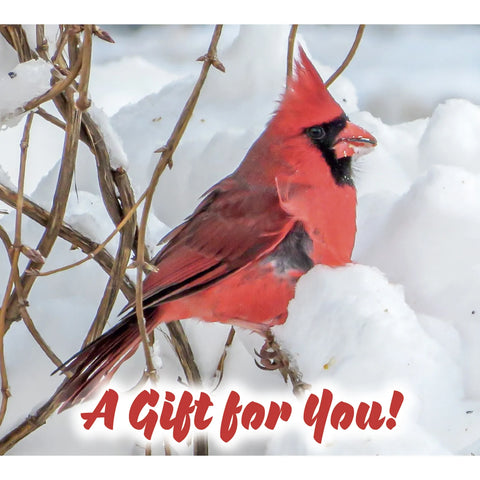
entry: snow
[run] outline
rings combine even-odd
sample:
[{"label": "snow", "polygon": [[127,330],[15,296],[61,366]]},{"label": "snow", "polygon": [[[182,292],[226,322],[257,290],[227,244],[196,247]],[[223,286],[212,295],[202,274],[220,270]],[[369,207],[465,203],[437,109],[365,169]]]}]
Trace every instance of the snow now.
[{"label": "snow", "polygon": [[[443,452],[445,445],[435,445],[423,439],[421,448],[416,442],[418,436],[445,439],[454,424],[465,421],[466,415],[463,403],[463,381],[460,354],[460,341],[458,331],[430,318],[430,335],[423,327],[419,317],[406,302],[402,286],[390,283],[384,274],[374,267],[363,265],[351,265],[340,268],[317,266],[300,280],[294,300],[290,302],[288,323],[276,328],[277,338],[293,356],[306,379],[313,383],[315,391],[319,391],[319,386],[334,384],[333,392],[348,388],[349,396],[361,392],[366,398],[382,396],[377,393],[397,385],[414,406],[417,423],[412,429],[400,428],[398,436],[383,436],[380,444],[374,435],[366,435],[348,448],[350,454],[393,454],[400,439],[408,450],[403,453],[427,454]],[[339,440],[333,444],[323,445],[318,453],[341,452]],[[297,449],[304,448],[299,453],[308,454],[312,449],[311,441],[297,443]],[[441,330],[442,342],[435,339],[436,331]],[[404,418],[410,420],[413,414],[409,411]],[[307,343],[309,337],[316,341]],[[288,453],[282,449],[279,453]]]},{"label": "snow", "polygon": [[419,166],[424,170],[436,164],[460,166],[475,173],[480,173],[480,166],[478,160],[480,153],[480,140],[478,136],[480,125],[480,110],[478,106],[462,99],[451,99],[439,105],[435,110],[419,146],[420,159]]},{"label": "snow", "polygon": [[102,132],[106,145],[110,160],[111,166],[113,169],[126,168],[128,164],[128,160],[125,153],[120,139],[111,126],[108,118],[104,111],[94,105],[88,110],[93,120]]},{"label": "snow", "polygon": [[13,70],[0,76],[0,90],[2,93],[2,104],[0,110],[0,126],[15,126],[20,120],[23,112],[21,107],[27,102],[44,93],[50,88],[50,67],[48,63],[41,59],[33,60],[16,65]]},{"label": "snow", "polygon": [[[114,114],[123,106],[127,104],[134,104],[150,93],[158,92],[165,85],[179,77],[174,72],[166,71],[142,57],[133,55],[132,56],[124,57],[110,61],[104,64],[98,64],[92,73],[90,91],[93,98],[102,98],[102,109],[110,116]],[[111,88],[111,81],[115,78],[122,78],[122,87],[121,91]]]},{"label": "snow", "polygon": [[[225,445],[209,433],[213,454],[362,454],[373,455],[448,454],[467,455],[480,453],[480,254],[480,202],[478,72],[471,40],[479,33],[472,27],[424,27],[377,27],[368,27],[357,58],[330,90],[353,120],[376,136],[379,145],[354,165],[358,192],[357,231],[353,264],[338,268],[317,266],[299,280],[286,323],[272,330],[317,395],[326,387],[332,391],[336,402],[379,401],[387,409],[395,389],[405,396],[393,430],[325,429],[324,443],[313,442],[311,429],[295,421],[269,433],[243,432],[241,439]],[[189,214],[206,188],[235,169],[276,108],[285,80],[286,26],[227,26],[217,53],[227,72],[210,71],[193,116],[173,160],[173,168],[162,175],[155,198],[147,238],[149,248],[155,251],[157,240]],[[118,42],[111,46],[95,40],[91,82],[92,116],[105,133],[114,168],[125,167],[137,196],[145,190],[159,155],[152,152],[166,143],[201,68],[194,60],[206,51],[212,28],[204,26],[149,28],[105,27]],[[108,279],[92,260],[75,269],[37,280],[29,297],[29,311],[38,329],[56,354],[65,360],[77,350],[90,325]],[[264,343],[257,335],[239,329],[228,353],[222,385],[215,391],[215,372],[230,326],[190,320],[183,322],[209,394],[219,401],[234,388],[246,399],[258,401],[282,398],[298,410],[301,404],[277,372],[266,372],[254,366],[255,351]],[[5,335],[5,354],[12,395],[0,437],[50,398],[62,377],[49,375],[54,368],[22,324],[16,322]],[[93,410],[94,401],[57,415],[10,450],[14,454],[143,454],[143,444],[128,430],[98,434],[84,431],[79,413]],[[39,60],[17,65],[5,45],[1,45],[0,112],[8,127],[0,133],[3,154],[0,176],[1,184],[16,183],[22,122],[15,112],[27,101],[49,89],[50,72],[47,64]],[[74,182],[67,205],[66,222],[98,242],[114,229],[100,198],[95,161],[87,147],[80,143]],[[46,121],[34,117],[27,166],[26,192],[39,204],[50,209],[62,151],[63,133]],[[301,40],[324,78],[330,75],[350,45],[353,26],[325,27],[321,33],[313,27],[300,27]],[[158,390],[184,388],[176,381],[184,375],[169,344],[160,331],[156,334],[155,361],[159,371]],[[137,383],[145,366],[141,348],[116,374],[110,386],[124,393]],[[60,239],[45,264],[46,270],[73,262],[84,256]],[[43,229],[25,218],[22,235],[25,243],[34,248]],[[4,291],[9,270],[4,250],[0,255],[0,291]],[[15,214],[0,215],[0,224],[13,239]],[[113,325],[125,301],[119,297],[108,325]],[[175,453],[192,453],[190,444],[171,445]],[[153,453],[163,453],[161,435],[153,444]],[[432,64],[432,48],[442,53],[442,60]],[[114,90],[110,77],[122,79]],[[453,56],[463,47],[465,55]],[[108,249],[114,254],[115,240]]]}]

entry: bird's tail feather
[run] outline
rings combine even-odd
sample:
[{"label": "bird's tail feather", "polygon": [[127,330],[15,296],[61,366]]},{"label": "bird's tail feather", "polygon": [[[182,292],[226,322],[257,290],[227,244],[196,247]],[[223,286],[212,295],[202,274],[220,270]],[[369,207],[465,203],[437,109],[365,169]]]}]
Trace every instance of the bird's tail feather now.
[{"label": "bird's tail feather", "polygon": [[62,387],[58,398],[61,403],[59,412],[71,407],[86,398],[101,384],[109,380],[123,362],[135,352],[140,342],[138,326],[134,316],[123,320],[87,346],[68,360],[53,373],[60,370],[72,372],[72,376],[66,380]]}]

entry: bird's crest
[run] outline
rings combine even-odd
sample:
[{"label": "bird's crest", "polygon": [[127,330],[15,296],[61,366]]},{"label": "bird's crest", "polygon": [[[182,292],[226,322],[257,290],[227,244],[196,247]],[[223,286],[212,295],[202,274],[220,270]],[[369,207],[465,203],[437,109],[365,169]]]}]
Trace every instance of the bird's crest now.
[{"label": "bird's crest", "polygon": [[329,93],[323,81],[302,47],[299,47],[299,55],[295,62],[295,70],[293,75],[288,78],[285,92],[279,106],[270,124],[273,128],[282,130],[286,134],[294,129],[299,130],[315,125],[331,121],[344,113],[340,106]]}]

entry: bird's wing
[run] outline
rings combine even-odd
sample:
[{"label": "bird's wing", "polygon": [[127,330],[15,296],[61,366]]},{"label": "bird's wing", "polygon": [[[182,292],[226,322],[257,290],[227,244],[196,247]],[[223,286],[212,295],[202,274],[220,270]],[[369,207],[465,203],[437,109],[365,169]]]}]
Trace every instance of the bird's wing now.
[{"label": "bird's wing", "polygon": [[[152,262],[158,270],[149,274],[143,283],[144,308],[154,307],[163,302],[175,299],[204,288],[248,265],[252,262],[270,253],[285,237],[293,227],[295,220],[284,211],[280,204],[276,188],[255,189],[241,184],[232,177],[228,177],[208,191],[201,203],[190,217],[166,237],[168,243],[154,258]],[[132,301],[123,311],[133,306]]]}]

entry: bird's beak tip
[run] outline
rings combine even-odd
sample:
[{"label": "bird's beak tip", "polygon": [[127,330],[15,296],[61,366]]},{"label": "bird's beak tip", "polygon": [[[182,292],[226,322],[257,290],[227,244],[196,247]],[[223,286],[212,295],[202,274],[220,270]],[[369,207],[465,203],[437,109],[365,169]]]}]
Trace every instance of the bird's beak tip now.
[{"label": "bird's beak tip", "polygon": [[346,127],[340,132],[339,136],[336,140],[336,144],[343,142],[354,146],[368,148],[374,147],[377,145],[377,141],[375,137],[371,134],[362,128],[348,121]]}]

